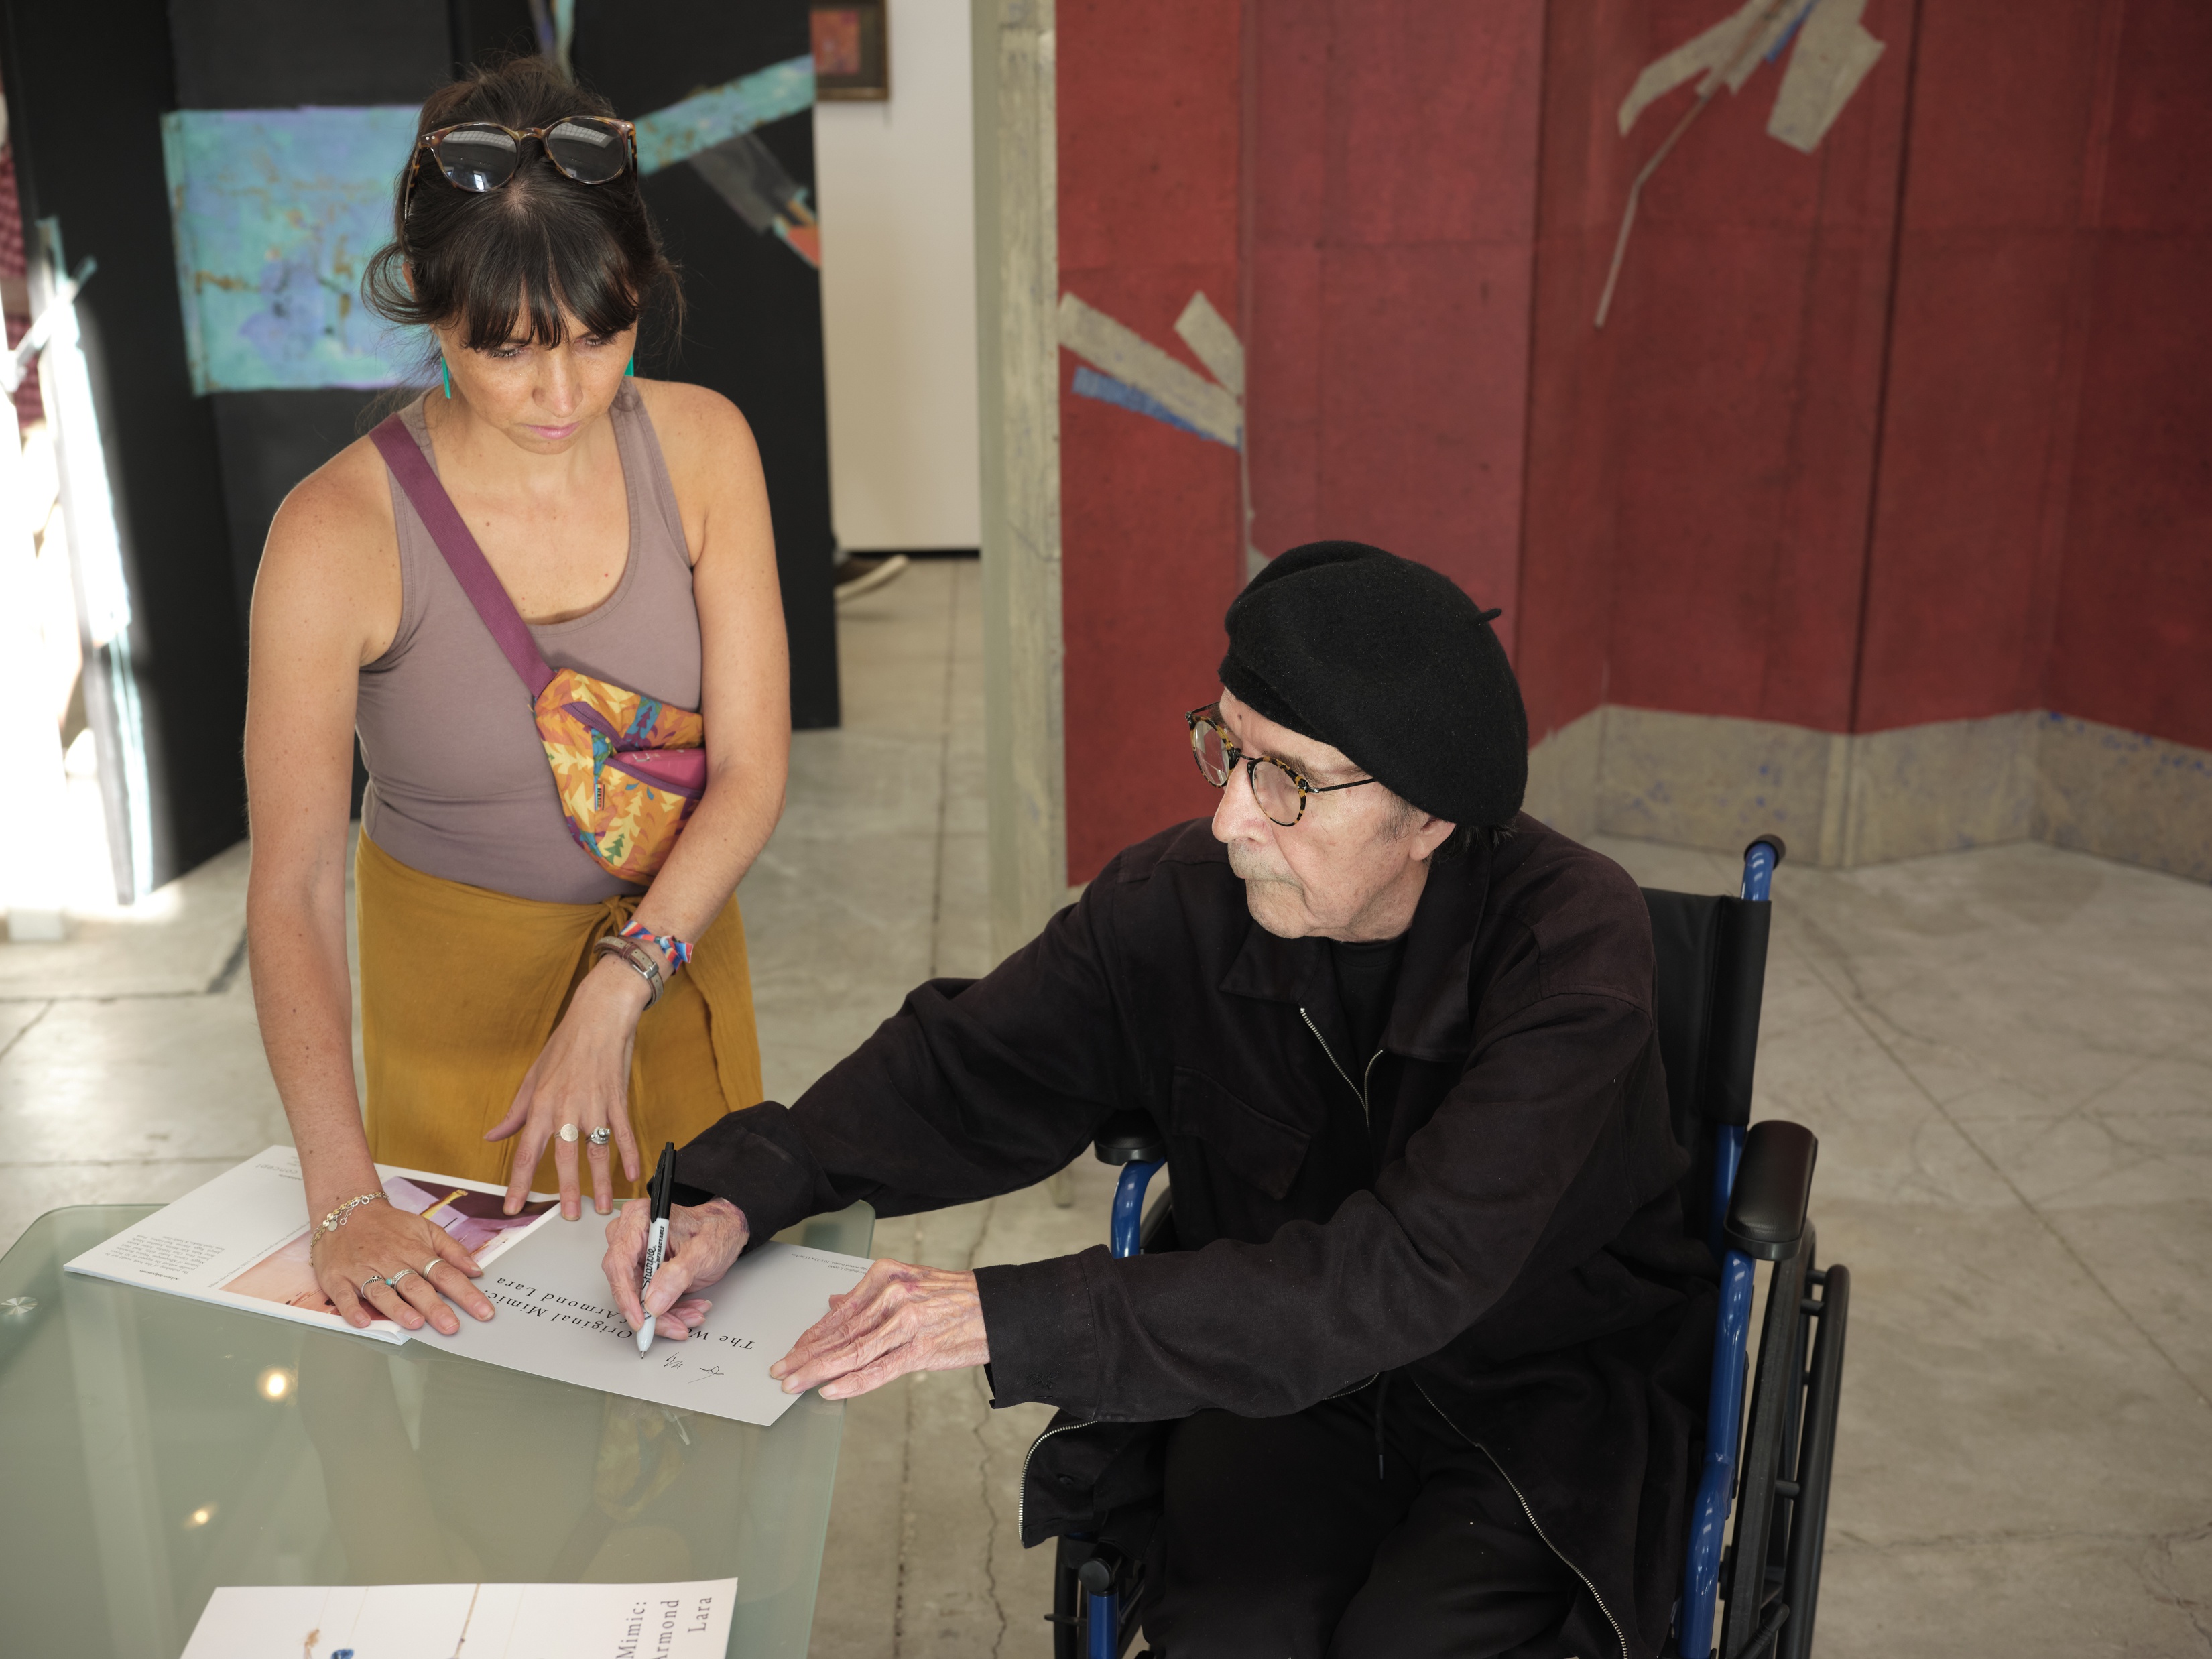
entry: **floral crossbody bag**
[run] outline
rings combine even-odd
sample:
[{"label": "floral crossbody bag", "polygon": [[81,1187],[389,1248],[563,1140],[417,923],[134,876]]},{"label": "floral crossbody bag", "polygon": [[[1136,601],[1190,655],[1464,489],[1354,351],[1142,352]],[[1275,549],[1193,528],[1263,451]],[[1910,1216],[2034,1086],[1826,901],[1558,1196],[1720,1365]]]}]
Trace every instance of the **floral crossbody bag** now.
[{"label": "floral crossbody bag", "polygon": [[708,777],[702,716],[571,669],[550,667],[422,450],[398,414],[377,426],[370,436],[428,530],[459,584],[526,690],[568,829],[582,848],[611,873],[633,883],[646,884],[661,868],[705,790]]}]

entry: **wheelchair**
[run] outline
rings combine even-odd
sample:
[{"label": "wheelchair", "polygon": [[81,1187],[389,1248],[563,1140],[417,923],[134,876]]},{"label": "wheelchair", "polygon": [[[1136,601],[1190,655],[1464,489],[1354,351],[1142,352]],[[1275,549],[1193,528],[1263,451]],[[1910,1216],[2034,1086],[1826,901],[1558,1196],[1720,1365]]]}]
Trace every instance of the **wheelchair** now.
[{"label": "wheelchair", "polygon": [[[1674,1133],[1692,1156],[1681,1190],[1686,1229],[1706,1242],[1722,1268],[1705,1435],[1691,1450],[1700,1476],[1689,1508],[1684,1577],[1664,1655],[1676,1659],[1804,1659],[1812,1648],[1851,1282],[1846,1266],[1817,1267],[1808,1206],[1818,1143],[1808,1129],[1784,1121],[1748,1121],[1770,923],[1771,877],[1787,848],[1771,834],[1747,848],[1741,897],[1644,890],[1654,932],[1656,1009]],[[1053,1613],[1054,1659],[1121,1659],[1136,1636],[1142,1566],[1086,1537],[1058,1538]],[[1119,1113],[1094,1139],[1095,1157],[1121,1170],[1111,1212],[1110,1248],[1117,1257],[1175,1248],[1170,1190],[1145,1208],[1146,1193],[1167,1151],[1149,1116]],[[1756,1263],[1771,1263],[1755,1372],[1748,1360]]]}]

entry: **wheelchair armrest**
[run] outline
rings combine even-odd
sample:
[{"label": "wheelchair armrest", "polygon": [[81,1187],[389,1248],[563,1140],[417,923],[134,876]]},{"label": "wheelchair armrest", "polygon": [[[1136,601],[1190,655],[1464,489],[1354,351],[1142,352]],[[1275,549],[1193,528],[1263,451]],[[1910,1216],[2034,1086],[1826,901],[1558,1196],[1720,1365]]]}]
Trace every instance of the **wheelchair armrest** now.
[{"label": "wheelchair armrest", "polygon": [[1115,1113],[1094,1138],[1094,1154],[1101,1163],[1113,1165],[1164,1160],[1166,1156],[1165,1142],[1150,1115],[1141,1111],[1131,1110]]},{"label": "wheelchair armrest", "polygon": [[1784,1261],[1795,1255],[1804,1235],[1817,1148],[1817,1139],[1803,1127],[1783,1121],[1765,1121],[1750,1126],[1725,1221],[1725,1236],[1729,1247],[1754,1260]]}]

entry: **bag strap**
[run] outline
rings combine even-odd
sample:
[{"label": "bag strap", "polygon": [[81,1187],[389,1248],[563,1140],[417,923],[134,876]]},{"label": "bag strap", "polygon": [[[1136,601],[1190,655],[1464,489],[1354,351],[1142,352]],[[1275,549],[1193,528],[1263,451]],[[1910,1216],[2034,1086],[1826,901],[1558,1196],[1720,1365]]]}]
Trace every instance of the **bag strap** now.
[{"label": "bag strap", "polygon": [[395,413],[379,424],[369,435],[423,523],[464,592],[530,693],[533,702],[554,678],[554,672],[538,649],[534,639],[402,416]]}]

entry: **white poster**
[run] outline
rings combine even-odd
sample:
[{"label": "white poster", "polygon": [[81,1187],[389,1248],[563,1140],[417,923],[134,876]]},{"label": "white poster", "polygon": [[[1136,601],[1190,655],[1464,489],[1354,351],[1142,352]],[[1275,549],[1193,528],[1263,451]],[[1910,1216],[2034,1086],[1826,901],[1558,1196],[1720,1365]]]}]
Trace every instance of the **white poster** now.
[{"label": "white poster", "polygon": [[463,1319],[459,1334],[447,1339],[426,1327],[416,1338],[457,1353],[563,1382],[764,1426],[775,1423],[796,1399],[767,1374],[805,1330],[828,1312],[830,1295],[854,1288],[870,1265],[869,1260],[775,1242],[756,1246],[702,1296],[713,1304],[707,1322],[683,1340],[657,1338],[641,1358],[632,1331],[614,1307],[602,1267],[605,1249],[603,1225],[556,1225],[538,1231],[476,1283],[498,1310],[489,1322]]},{"label": "white poster", "polygon": [[721,1659],[726,1653],[737,1579],[644,1584],[443,1584],[362,1587],[228,1587],[216,1589],[181,1659]]}]

